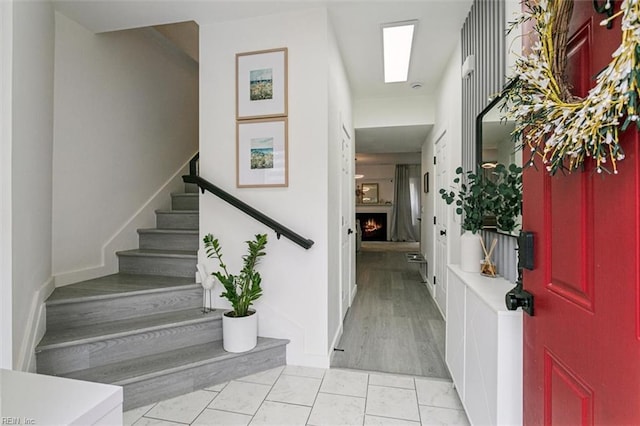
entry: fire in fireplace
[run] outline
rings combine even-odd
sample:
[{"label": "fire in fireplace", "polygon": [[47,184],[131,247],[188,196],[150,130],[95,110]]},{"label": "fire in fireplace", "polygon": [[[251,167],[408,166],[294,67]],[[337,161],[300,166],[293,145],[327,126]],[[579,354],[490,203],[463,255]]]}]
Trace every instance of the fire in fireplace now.
[{"label": "fire in fireplace", "polygon": [[387,213],[357,213],[355,217],[359,220],[362,234],[362,241],[387,241]]}]

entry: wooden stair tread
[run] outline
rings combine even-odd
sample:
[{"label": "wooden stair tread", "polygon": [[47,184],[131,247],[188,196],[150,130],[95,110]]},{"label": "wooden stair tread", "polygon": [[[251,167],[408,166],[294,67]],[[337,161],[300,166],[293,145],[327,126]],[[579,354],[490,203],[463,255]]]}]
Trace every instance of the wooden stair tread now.
[{"label": "wooden stair tread", "polygon": [[118,251],[116,254],[119,256],[132,256],[155,257],[161,257],[184,258],[197,258],[197,251],[187,250],[170,250],[148,249],[131,249],[133,250]]},{"label": "wooden stair tread", "polygon": [[79,302],[131,295],[148,292],[156,292],[199,287],[193,278],[152,275],[119,273],[56,288],[46,301],[48,306],[72,302]]},{"label": "wooden stair tread", "polygon": [[200,194],[198,193],[197,193],[178,192],[177,192],[169,194],[173,197],[181,197],[194,198],[198,198]]},{"label": "wooden stair tread", "polygon": [[156,213],[165,214],[199,214],[199,210],[181,210],[163,209],[159,209],[155,211]]},{"label": "wooden stair tread", "polygon": [[231,353],[224,351],[221,341],[187,347],[176,350],[120,362],[98,367],[77,371],[63,376],[70,378],[103,383],[108,383],[122,386],[137,381],[144,380],[183,370],[232,358],[245,358],[253,353],[285,345],[290,341],[283,339],[263,338],[259,336],[257,346],[250,351],[242,353]]},{"label": "wooden stair tread", "polygon": [[198,235],[200,230],[196,229],[185,229],[175,228],[177,229],[169,228],[143,228],[141,229],[137,229],[138,233],[148,233],[171,234],[191,234]]},{"label": "wooden stair tread", "polygon": [[205,314],[201,313],[201,308],[193,308],[185,310],[175,311],[152,315],[83,326],[49,330],[42,339],[37,347],[36,352],[57,348],[66,347],[122,337],[134,334],[138,334],[171,327],[204,322],[211,322],[220,320],[223,310],[218,310]]}]

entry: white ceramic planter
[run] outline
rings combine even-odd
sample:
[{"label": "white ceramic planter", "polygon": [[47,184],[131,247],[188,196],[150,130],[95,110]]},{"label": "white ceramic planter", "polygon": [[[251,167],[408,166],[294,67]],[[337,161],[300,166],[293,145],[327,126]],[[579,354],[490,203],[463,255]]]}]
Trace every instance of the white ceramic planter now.
[{"label": "white ceramic planter", "polygon": [[481,263],[484,257],[480,240],[480,234],[474,234],[470,231],[465,231],[462,235],[460,241],[461,252],[460,255],[460,269],[466,272],[474,272],[479,273],[480,271]]},{"label": "white ceramic planter", "polygon": [[223,338],[223,349],[228,352],[238,353],[248,351],[254,348],[257,344],[258,322],[258,314],[254,311],[249,311],[253,313],[245,317],[231,317],[226,315],[226,313],[222,316]]}]

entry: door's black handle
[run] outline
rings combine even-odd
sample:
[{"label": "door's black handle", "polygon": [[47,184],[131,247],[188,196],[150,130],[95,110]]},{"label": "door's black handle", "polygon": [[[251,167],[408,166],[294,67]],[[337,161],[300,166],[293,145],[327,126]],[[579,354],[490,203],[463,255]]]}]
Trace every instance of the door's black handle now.
[{"label": "door's black handle", "polygon": [[517,286],[505,295],[505,302],[507,309],[512,311],[517,310],[520,306],[528,314],[532,316],[534,315],[533,304],[534,298],[532,294],[524,290],[518,286]]},{"label": "door's black handle", "polygon": [[440,235],[442,236],[446,236],[446,230],[440,230]]},{"label": "door's black handle", "polygon": [[354,231],[350,228],[348,228],[348,232],[347,230],[348,235],[352,234]]}]

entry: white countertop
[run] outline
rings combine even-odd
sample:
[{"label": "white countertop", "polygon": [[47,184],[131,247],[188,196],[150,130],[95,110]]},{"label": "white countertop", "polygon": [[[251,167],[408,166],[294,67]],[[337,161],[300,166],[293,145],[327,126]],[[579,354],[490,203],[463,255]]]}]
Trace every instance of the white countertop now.
[{"label": "white countertop", "polygon": [[516,286],[515,284],[499,276],[494,278],[485,276],[478,272],[474,273],[462,271],[457,263],[448,265],[451,271],[459,277],[464,284],[486,304],[493,310],[500,314],[521,315],[521,311],[510,311],[506,308],[505,301],[505,294]]},{"label": "white countertop", "polygon": [[63,378],[1,369],[0,374],[0,423],[5,424],[10,420],[14,424],[27,425],[31,424],[39,426],[46,425],[89,425],[97,422],[123,403],[123,387],[82,381]]}]

